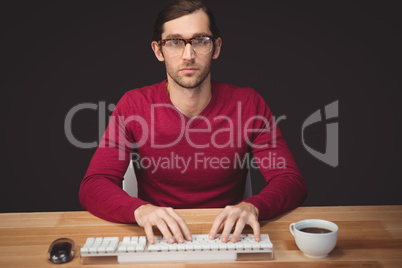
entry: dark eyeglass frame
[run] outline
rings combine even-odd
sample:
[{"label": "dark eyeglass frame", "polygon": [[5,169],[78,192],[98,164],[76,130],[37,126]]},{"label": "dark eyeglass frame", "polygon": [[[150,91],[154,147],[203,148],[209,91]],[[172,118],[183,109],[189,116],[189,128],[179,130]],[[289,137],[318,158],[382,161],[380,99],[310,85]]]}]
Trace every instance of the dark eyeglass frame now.
[{"label": "dark eyeglass frame", "polygon": [[165,45],[167,41],[180,40],[185,42],[185,47],[188,44],[192,45],[192,42],[197,39],[199,38],[206,37],[210,38],[213,43],[215,39],[213,35],[201,35],[189,39],[179,38],[172,38],[164,39],[159,41],[158,44],[163,46],[164,45]]}]

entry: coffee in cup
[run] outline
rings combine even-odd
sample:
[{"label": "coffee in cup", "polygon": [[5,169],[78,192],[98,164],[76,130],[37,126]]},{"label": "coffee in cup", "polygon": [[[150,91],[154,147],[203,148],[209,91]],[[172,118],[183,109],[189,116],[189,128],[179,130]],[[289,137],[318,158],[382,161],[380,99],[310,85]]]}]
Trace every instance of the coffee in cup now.
[{"label": "coffee in cup", "polygon": [[295,238],[295,241],[298,247],[306,256],[314,258],[322,258],[327,256],[334,248],[337,242],[338,228],[336,224],[329,221],[318,219],[308,219],[290,224],[290,231]]}]

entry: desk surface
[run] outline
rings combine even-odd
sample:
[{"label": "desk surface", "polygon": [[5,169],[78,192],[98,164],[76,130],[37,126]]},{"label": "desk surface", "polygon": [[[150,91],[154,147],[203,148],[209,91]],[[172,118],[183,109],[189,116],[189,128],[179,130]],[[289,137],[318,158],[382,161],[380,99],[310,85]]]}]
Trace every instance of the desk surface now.
[{"label": "desk surface", "polygon": [[[269,234],[274,246],[274,260],[265,262],[237,262],[236,265],[243,267],[329,267],[402,267],[402,206],[349,206],[347,207],[301,207],[275,219],[261,222],[262,231]],[[206,265],[198,263],[122,265],[80,265],[79,252],[70,263],[61,265],[51,264],[46,258],[46,254],[51,241],[61,237],[69,237],[75,241],[77,253],[88,237],[104,236],[119,236],[144,235],[143,229],[135,224],[116,224],[101,220],[87,212],[52,212],[50,213],[12,213],[0,214],[0,267],[105,267],[197,267]],[[321,259],[313,259],[305,257],[298,249],[289,230],[290,223],[308,218],[320,218],[335,222],[340,228],[337,246],[327,258]],[[192,233],[208,233],[215,217],[221,210],[217,209],[203,209],[201,210],[178,210],[179,214],[186,220]],[[207,263],[208,267],[232,267],[234,263]],[[252,232],[250,227],[245,232]]]}]

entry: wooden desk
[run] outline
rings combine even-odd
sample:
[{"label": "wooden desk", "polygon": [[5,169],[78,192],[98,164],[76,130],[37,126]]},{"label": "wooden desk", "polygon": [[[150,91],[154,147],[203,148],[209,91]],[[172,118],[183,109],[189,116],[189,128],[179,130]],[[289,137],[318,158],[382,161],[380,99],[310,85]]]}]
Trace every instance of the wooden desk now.
[{"label": "wooden desk", "polygon": [[[237,262],[236,265],[242,267],[309,267],[402,267],[402,206],[352,206],[350,207],[302,207],[273,220],[261,222],[262,232],[268,233],[274,245],[274,260],[266,262]],[[79,248],[85,243],[87,237],[94,236],[117,236],[121,237],[131,235],[144,235],[142,228],[134,224],[114,224],[99,219],[87,212],[56,212],[52,213],[22,213],[0,214],[0,268],[31,267],[102,267],[106,268],[113,267],[198,267],[202,266],[215,267],[232,267],[234,263],[189,263],[125,265],[100,265],[96,266],[80,264]],[[321,259],[313,259],[305,257],[298,249],[289,230],[290,223],[308,218],[320,218],[335,222],[340,228],[337,246],[327,258]],[[77,254],[71,263],[60,265],[53,264],[46,260],[46,254],[51,241],[61,237],[69,237],[75,241]],[[187,222],[192,233],[208,233],[214,219],[220,209],[204,209],[202,210],[178,210]],[[250,228],[245,232],[251,232]]]}]

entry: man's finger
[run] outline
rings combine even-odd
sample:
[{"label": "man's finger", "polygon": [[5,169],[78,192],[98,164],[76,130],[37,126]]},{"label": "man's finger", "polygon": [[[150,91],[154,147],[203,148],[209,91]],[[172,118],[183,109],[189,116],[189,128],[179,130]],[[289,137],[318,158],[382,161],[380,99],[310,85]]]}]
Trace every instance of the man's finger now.
[{"label": "man's finger", "polygon": [[254,235],[255,240],[258,242],[261,240],[260,231],[260,225],[258,221],[256,220],[251,220],[249,224],[252,227]]},{"label": "man's finger", "polygon": [[242,233],[245,226],[246,225],[243,219],[241,218],[239,218],[236,224],[235,229],[233,233],[230,241],[234,243],[237,242],[241,234]]},{"label": "man's finger", "polygon": [[[165,219],[167,226],[173,234],[177,241],[177,242],[182,243],[184,242],[182,231],[178,223],[175,218],[169,216],[165,218]],[[173,237],[172,236],[170,237],[166,237],[166,238],[170,244],[175,242]]]},{"label": "man's finger", "polygon": [[157,228],[159,229],[165,239],[169,241],[169,242],[173,240],[171,243],[174,243],[174,241],[173,237],[167,225],[163,219],[161,218],[159,218],[156,223]]},{"label": "man's finger", "polygon": [[225,217],[226,219],[226,214],[224,209],[217,217],[216,217],[211,228],[209,235],[209,239],[215,239],[215,237],[218,232],[222,228]]},{"label": "man's finger", "polygon": [[228,242],[229,238],[229,236],[236,222],[236,220],[232,217],[228,217],[225,222],[223,230],[221,237],[221,241],[224,243]]},{"label": "man's finger", "polygon": [[174,219],[178,225],[180,227],[178,231],[176,232],[172,230],[176,238],[177,242],[182,243],[185,241],[177,238],[179,237],[176,235],[181,235],[183,234],[186,240],[191,241],[192,239],[191,233],[186,223],[183,218],[179,215],[173,210],[171,211],[169,211],[169,213]]},{"label": "man's finger", "polygon": [[148,223],[144,225],[144,229],[147,239],[150,244],[154,244],[155,242],[152,226],[152,225]]}]

